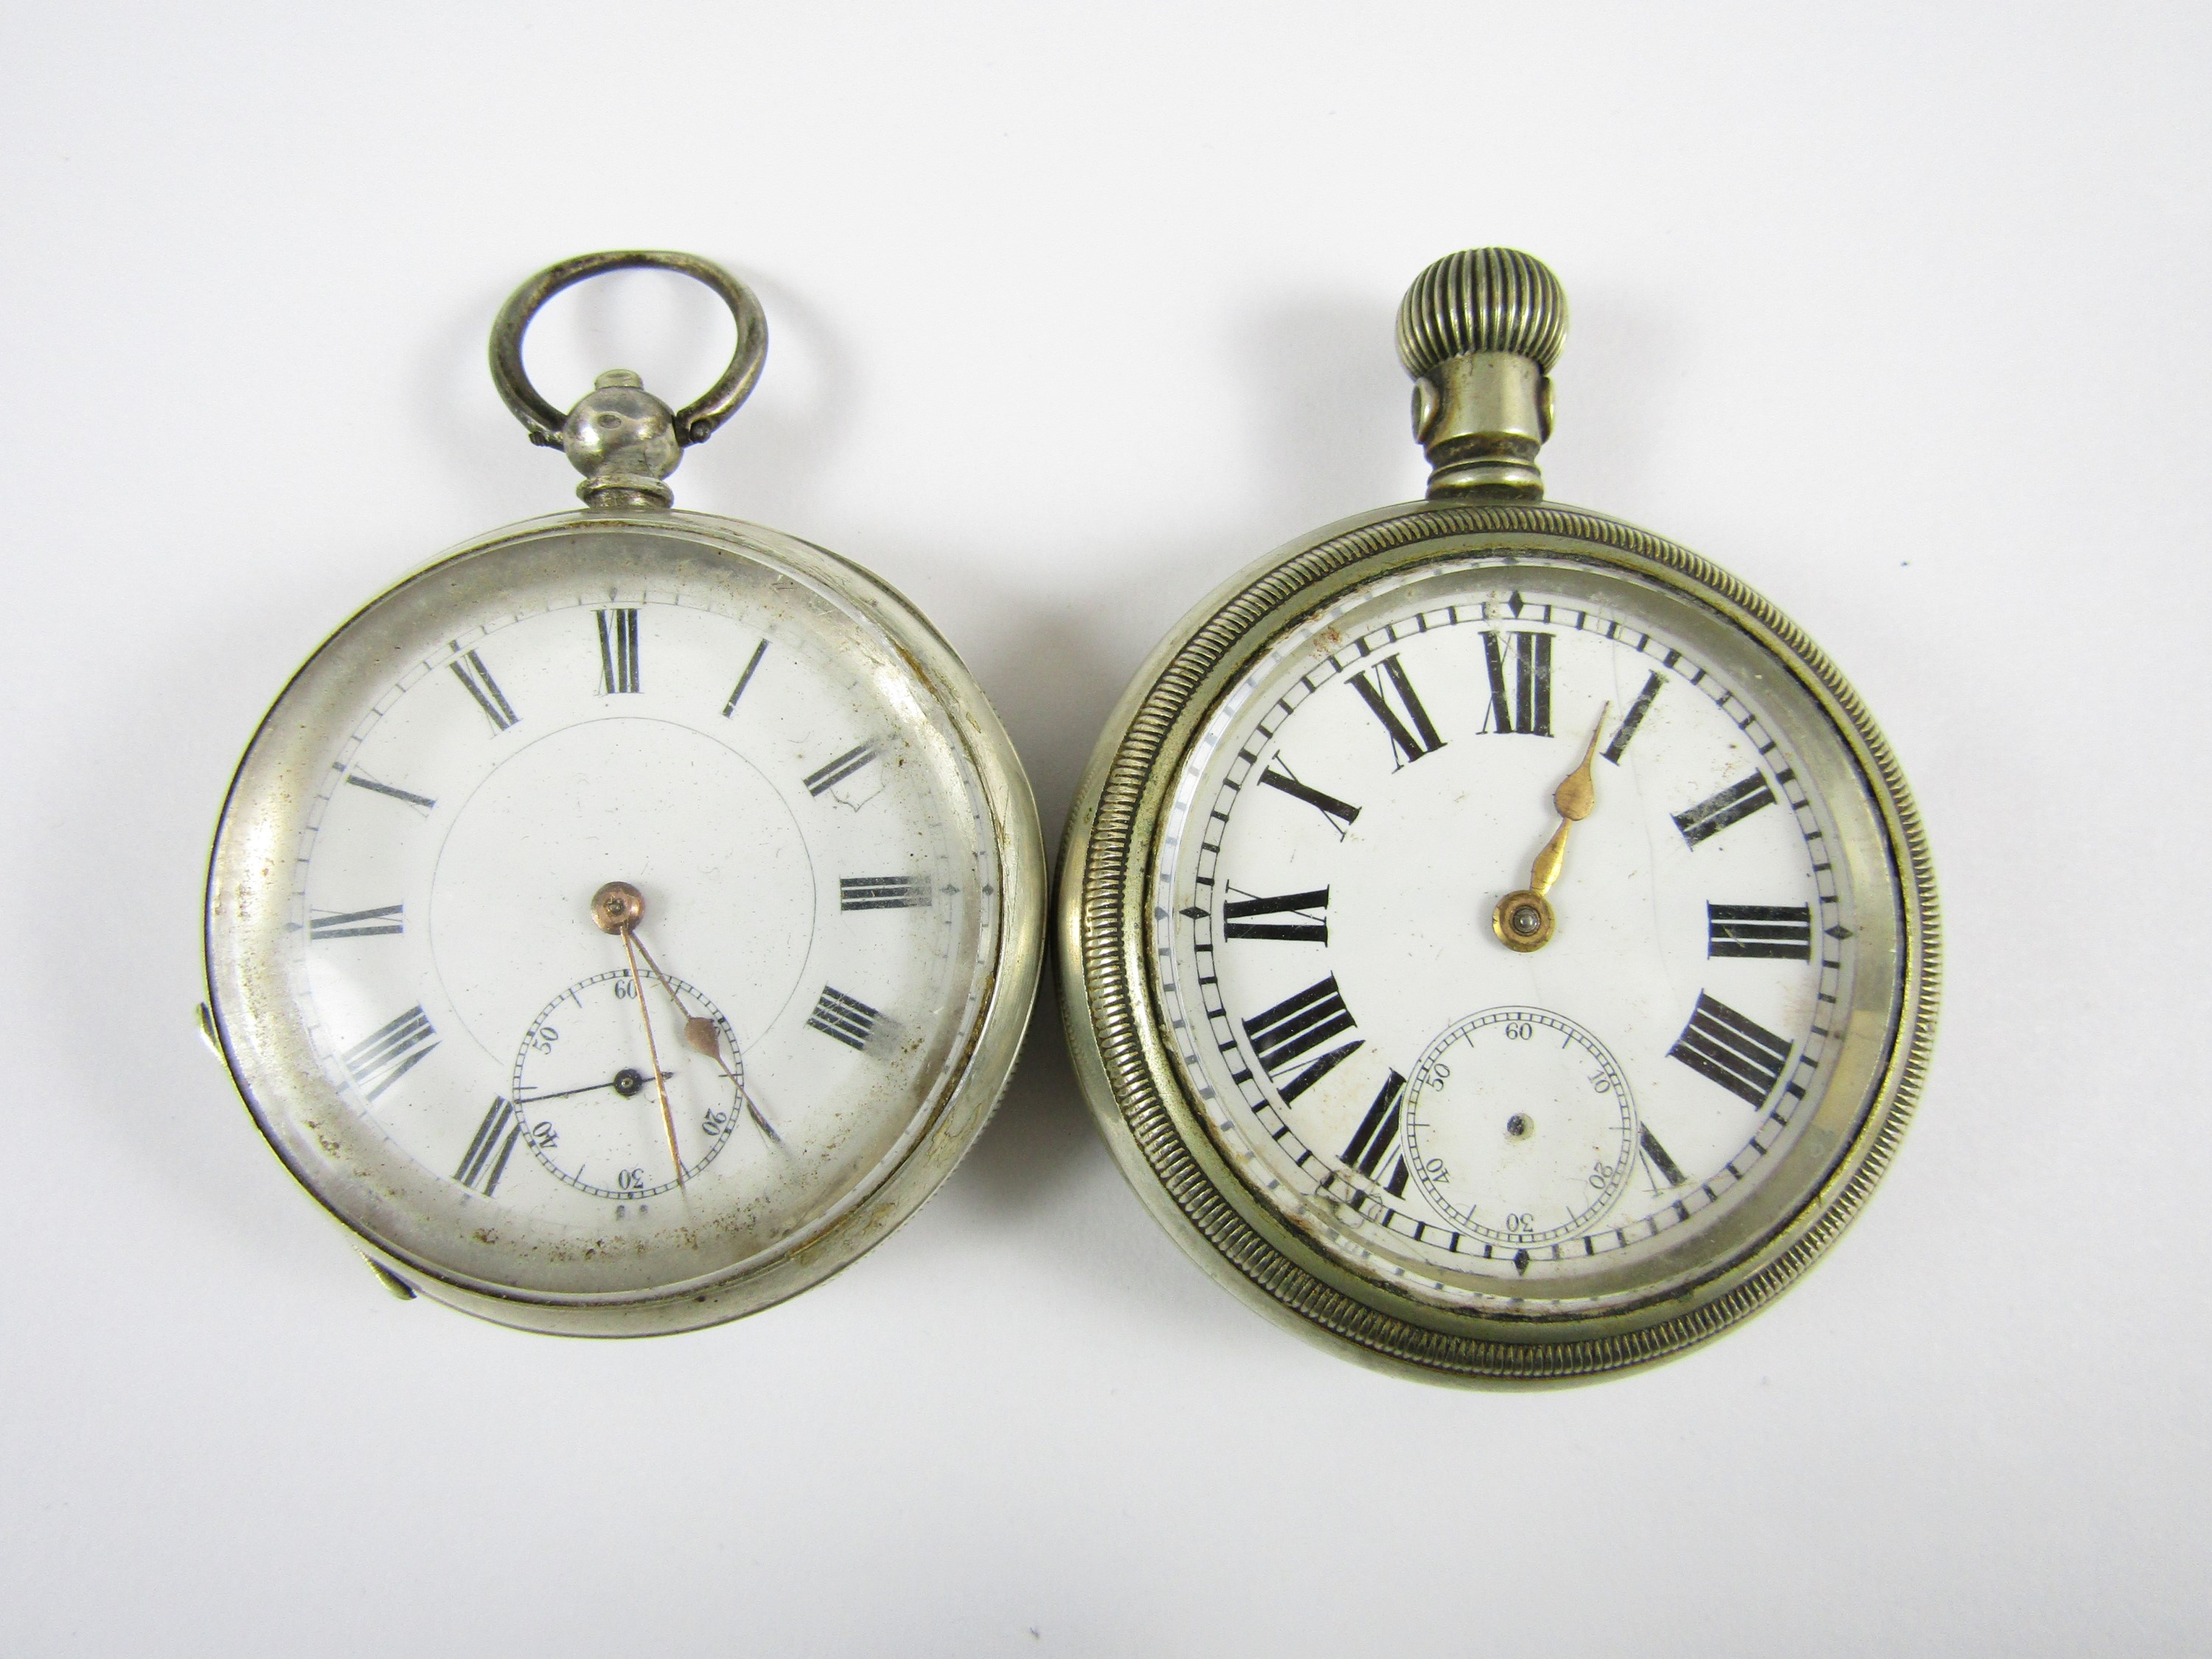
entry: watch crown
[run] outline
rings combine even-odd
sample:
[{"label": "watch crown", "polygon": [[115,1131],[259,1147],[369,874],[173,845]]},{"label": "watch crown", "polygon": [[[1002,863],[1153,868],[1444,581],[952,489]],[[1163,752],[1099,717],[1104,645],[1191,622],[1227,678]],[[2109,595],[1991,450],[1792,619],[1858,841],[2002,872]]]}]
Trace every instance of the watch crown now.
[{"label": "watch crown", "polygon": [[1529,358],[1547,372],[1557,360],[1568,322],[1567,297],[1556,275],[1543,263],[1516,249],[1486,247],[1452,253],[1433,263],[1416,278],[1401,301],[1397,318],[1398,352],[1409,374],[1420,377],[1448,358],[1471,352],[1504,352]]},{"label": "watch crown", "polygon": [[1510,248],[1487,247],[1458,252],[1434,262],[1415,279],[1398,308],[1397,338],[1400,359],[1415,379],[1413,426],[1432,465],[1430,497],[1468,495],[1540,497],[1544,487],[1534,458],[1553,428],[1550,368],[1559,356],[1569,314],[1564,288],[1548,267],[1528,254]]}]

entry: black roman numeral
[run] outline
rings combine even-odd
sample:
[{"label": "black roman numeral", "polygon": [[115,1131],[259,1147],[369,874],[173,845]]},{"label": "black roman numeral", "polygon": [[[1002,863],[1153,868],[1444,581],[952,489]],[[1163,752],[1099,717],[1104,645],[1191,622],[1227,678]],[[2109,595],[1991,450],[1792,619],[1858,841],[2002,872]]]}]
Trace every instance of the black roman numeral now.
[{"label": "black roman numeral", "polygon": [[449,666],[494,725],[495,732],[504,732],[516,723],[519,719],[477,652],[473,649],[458,654]]},{"label": "black roman numeral", "polygon": [[1708,902],[1709,957],[1768,958],[1810,961],[1812,929],[1808,906],[1724,905]]},{"label": "black roman numeral", "polygon": [[1686,1178],[1680,1165],[1647,1127],[1639,1126],[1639,1139],[1642,1154],[1653,1173],[1655,1184],[1668,1188],[1678,1187],[1685,1184]]},{"label": "black roman numeral", "polygon": [[1319,1055],[1285,1083],[1281,1077],[1325,1042],[1351,1029],[1355,1023],[1343,1003],[1333,975],[1245,1022],[1245,1032],[1260,1066],[1276,1082],[1281,1099],[1286,1103],[1298,1097],[1363,1044],[1358,1038]]},{"label": "black roman numeral", "polygon": [[1702,991],[1690,1020],[1668,1054],[1756,1107],[1762,1107],[1787,1066],[1792,1045]]},{"label": "black roman numeral", "polygon": [[419,1004],[383,1026],[340,1056],[341,1062],[367,1099],[374,1100],[426,1057],[437,1045],[436,1034]]},{"label": "black roman numeral", "polygon": [[403,904],[397,904],[352,913],[311,915],[307,928],[310,939],[314,940],[402,933],[404,930]]},{"label": "black roman numeral", "polygon": [[1551,736],[1553,635],[1547,633],[1485,631],[1482,635],[1491,696],[1481,730],[1492,732]]},{"label": "black roman numeral", "polygon": [[1299,781],[1279,755],[1263,772],[1259,781],[1321,811],[1341,840],[1351,824],[1358,818],[1361,809]]},{"label": "black roman numeral", "polygon": [[413,806],[426,814],[435,808],[435,800],[374,780],[357,771],[347,773],[345,781],[349,785],[396,799]]},{"label": "black roman numeral", "polygon": [[825,987],[805,1024],[854,1049],[866,1049],[881,1017],[878,1011],[835,988]]},{"label": "black roman numeral", "polygon": [[910,875],[868,878],[844,878],[840,879],[841,909],[848,912],[889,908],[927,907],[933,902],[930,878]]},{"label": "black roman numeral", "polygon": [[519,1110],[504,1097],[495,1097],[453,1177],[463,1186],[481,1191],[488,1198],[493,1194],[524,1127]]},{"label": "black roman numeral", "polygon": [[[1328,889],[1267,897],[1251,897],[1228,901],[1224,909],[1224,936],[1228,939],[1267,939],[1328,944],[1328,930],[1325,913],[1328,902]],[[1286,915],[1297,916],[1295,921],[1261,921],[1254,918]]]},{"label": "black roman numeral", "polygon": [[1774,803],[1774,799],[1763,776],[1756,772],[1684,811],[1672,815],[1686,843],[1694,848],[1727,827]]},{"label": "black roman numeral", "polygon": [[768,646],[768,640],[764,637],[757,643],[726,702],[722,713],[725,719],[731,716],[758,667]]},{"label": "black roman numeral", "polygon": [[1620,724],[1612,740],[1601,752],[1605,759],[1618,766],[1665,682],[1662,675],[1654,672],[1649,674],[1645,684]]},{"label": "black roman numeral", "polygon": [[635,608],[602,609],[596,612],[603,674],[602,690],[607,695],[638,693],[640,690],[638,611]]},{"label": "black roman numeral", "polygon": [[804,782],[811,795],[818,797],[867,765],[878,756],[878,745],[872,739],[855,746],[806,776]]},{"label": "black roman numeral", "polygon": [[[1351,675],[1350,683],[1386,731],[1391,743],[1395,769],[1398,769],[1445,745],[1413,689],[1400,659],[1395,655],[1379,661],[1373,670]],[[1393,708],[1383,683],[1395,694],[1400,708]]]},{"label": "black roman numeral", "polygon": [[[1374,1178],[1383,1159],[1395,1146],[1400,1127],[1406,1079],[1395,1070],[1391,1070],[1344,1152],[1343,1163],[1368,1178]],[[1383,1185],[1392,1197],[1402,1196],[1410,1174],[1401,1153]]]}]

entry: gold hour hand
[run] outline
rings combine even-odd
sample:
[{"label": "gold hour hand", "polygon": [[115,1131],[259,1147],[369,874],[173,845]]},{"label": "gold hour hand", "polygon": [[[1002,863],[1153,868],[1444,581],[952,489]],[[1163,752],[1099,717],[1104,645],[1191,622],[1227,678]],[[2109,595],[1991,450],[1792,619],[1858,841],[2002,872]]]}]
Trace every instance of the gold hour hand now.
[{"label": "gold hour hand", "polygon": [[633,939],[647,967],[684,1018],[683,1040],[687,1047],[711,1060],[735,1086],[750,1117],[770,1140],[781,1145],[781,1137],[762,1112],[722,1053],[720,1028],[713,1018],[694,1012],[653,957],[642,939],[635,936],[634,924],[627,936]]},{"label": "gold hour hand", "polygon": [[1609,701],[1601,709],[1579,765],[1555,788],[1552,800],[1561,822],[1533,862],[1528,887],[1502,897],[1492,914],[1493,932],[1504,945],[1519,952],[1534,951],[1549,942],[1556,928],[1556,915],[1547,896],[1563,871],[1566,844],[1573,824],[1589,817],[1595,806],[1593,762],[1610,708]]}]

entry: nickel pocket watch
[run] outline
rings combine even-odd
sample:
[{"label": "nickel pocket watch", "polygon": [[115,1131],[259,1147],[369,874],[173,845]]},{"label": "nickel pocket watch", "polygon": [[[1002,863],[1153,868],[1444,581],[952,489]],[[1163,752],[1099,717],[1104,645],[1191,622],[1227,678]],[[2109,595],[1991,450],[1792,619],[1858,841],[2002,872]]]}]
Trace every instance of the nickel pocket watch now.
[{"label": "nickel pocket watch", "polygon": [[[807,1288],[853,1261],[902,1221],[943,1180],[983,1126],[1006,1082],[1032,1004],[1042,945],[1044,864],[1033,803],[1019,763],[981,690],[949,646],[902,598],[854,564],[775,530],[674,509],[665,477],[742,403],[762,367],[766,327],[753,294],[720,267],[688,255],[632,252],[585,256],[539,273],[509,300],[492,333],[494,379],[534,442],[561,448],[580,472],[584,507],[495,531],[455,549],[371,602],[313,653],[263,720],[234,779],[215,838],[205,902],[207,1024],[263,1134],[301,1183],[347,1228],[386,1283],[515,1327],[599,1335],[670,1332],[739,1316]],[[524,330],[550,295],[595,273],[639,264],[676,270],[711,287],[738,321],[731,367],[699,401],[674,412],[628,374],[611,372],[564,417],[530,386],[520,359]]]},{"label": "nickel pocket watch", "polygon": [[1551,380],[1568,313],[1553,273],[1525,253],[1486,248],[1449,256],[1419,276],[1398,313],[1399,354],[1414,379],[1413,428],[1433,467],[1427,500],[1340,521],[1266,556],[1203,600],[1140,670],[1098,745],[1065,839],[1058,924],[1066,1021],[1079,1079],[1118,1163],[1158,1219],[1219,1280],[1261,1311],[1360,1360],[1444,1382],[1540,1381],[1596,1374],[1668,1356],[1747,1316],[1793,1281],[1856,1213],[1898,1147],[1929,1054],[1937,988],[1936,904],[1929,852],[1902,774],[1859,699],[1810,639],[1741,580],[1685,549],[1611,518],[1544,501],[1535,455],[1552,428]]}]

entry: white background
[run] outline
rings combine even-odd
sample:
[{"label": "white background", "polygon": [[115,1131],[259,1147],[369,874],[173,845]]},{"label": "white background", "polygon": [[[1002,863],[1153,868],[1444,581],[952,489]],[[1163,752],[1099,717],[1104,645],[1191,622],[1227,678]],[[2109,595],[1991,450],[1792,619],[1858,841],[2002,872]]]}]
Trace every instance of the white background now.
[{"label": "white background", "polygon": [[[0,11],[0,388],[4,388],[6,994],[0,1000],[0,1645],[10,1652],[439,1654],[2162,1653],[2207,1645],[2207,774],[2208,30],[2201,7],[817,4],[33,6]],[[350,609],[449,543],[570,501],[567,468],[521,440],[481,365],[491,313],[522,276],[574,252],[641,244],[719,257],[758,289],[775,341],[757,396],[675,479],[683,504],[768,522],[860,558],[915,599],[963,652],[1006,718],[1054,836],[1092,737],[1141,654],[1221,574],[1319,522],[1419,492],[1392,309],[1430,258],[1486,241],[1536,252],[1571,294],[1552,495],[1652,526],[1734,568],[1809,628],[1868,696],[1917,787],[1946,890],[1947,1018],[1922,1116],[1883,1192],[1819,1271],[1766,1314],[1672,1366],[1565,1393],[1471,1395],[1376,1376],[1277,1332],[1207,1281],[1144,1216],[1089,1128],[1047,1003],[1000,1117],[915,1223],[842,1279],[750,1322],[659,1342],[533,1339],[389,1297],[270,1156],[193,1031],[201,860],[229,769],[286,674]],[[611,362],[688,397],[728,338],[710,300],[647,276],[579,291],[548,313],[532,362],[563,404]]]}]

